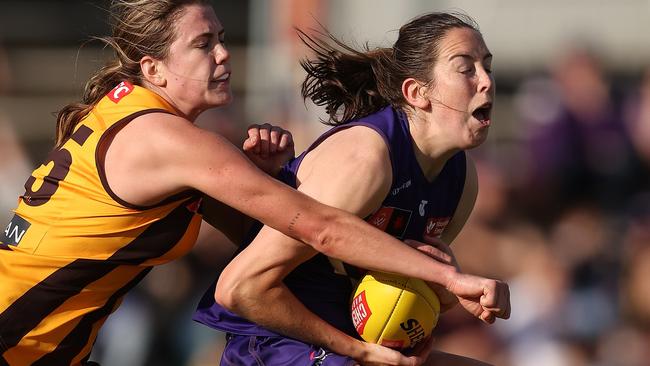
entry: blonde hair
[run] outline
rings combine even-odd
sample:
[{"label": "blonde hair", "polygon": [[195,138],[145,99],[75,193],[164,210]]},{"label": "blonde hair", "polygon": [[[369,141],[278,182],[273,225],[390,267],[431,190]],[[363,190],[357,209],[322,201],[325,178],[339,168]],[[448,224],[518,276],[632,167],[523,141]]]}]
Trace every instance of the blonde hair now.
[{"label": "blonde hair", "polygon": [[115,58],[95,73],[86,83],[81,101],[69,104],[64,107],[58,112],[55,142],[56,147],[61,146],[72,133],[76,125],[86,116],[99,100],[120,82],[125,80],[137,85],[142,85],[142,76],[139,63],[142,57],[147,55],[160,60],[164,59],[168,56],[170,44],[175,40],[175,30],[173,25],[183,13],[184,8],[188,5],[195,4],[209,5],[209,1],[205,0],[112,0],[109,11],[112,35],[108,37],[95,37],[115,52]]}]

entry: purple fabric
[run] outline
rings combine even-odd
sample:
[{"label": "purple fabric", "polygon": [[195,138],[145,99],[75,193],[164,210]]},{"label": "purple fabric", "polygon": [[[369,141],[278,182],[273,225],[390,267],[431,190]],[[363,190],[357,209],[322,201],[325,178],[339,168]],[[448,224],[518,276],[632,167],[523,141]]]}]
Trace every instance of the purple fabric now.
[{"label": "purple fabric", "polygon": [[[403,112],[388,107],[371,115],[332,129],[319,138],[308,150],[285,166],[280,175],[280,180],[295,188],[297,172],[304,156],[329,136],[343,129],[359,125],[371,128],[381,135],[389,150],[393,173],[393,183],[389,193],[378,210],[367,218],[368,222],[399,239],[412,239],[424,242],[438,237],[454,214],[464,188],[466,168],[465,152],[460,152],[450,158],[436,179],[430,182],[424,176],[415,156],[407,119]],[[351,336],[358,338],[350,317],[350,301],[353,289],[352,282],[349,277],[335,273],[327,257],[319,254],[300,265],[285,278],[284,282],[291,291],[307,308],[330,324]],[[193,319],[215,329],[243,336],[257,336],[256,342],[265,337],[278,337],[275,333],[230,312],[214,302],[214,285],[207,290],[194,315]],[[238,357],[244,357],[248,363],[239,363],[244,365],[255,364],[255,354],[263,354],[268,358],[278,357],[269,365],[305,364],[294,348],[299,344],[284,338],[261,341],[249,349],[238,336],[236,346],[227,352],[229,359],[234,361]],[[239,247],[242,251],[262,226],[258,222],[249,234],[249,239]],[[353,267],[345,265],[350,277],[355,277]],[[286,355],[276,349],[287,346]],[[284,357],[298,357],[295,361]],[[269,345],[268,354],[263,348]]]},{"label": "purple fabric", "polygon": [[324,366],[351,366],[356,364],[353,359],[329,352],[319,347],[309,345],[293,339],[281,337],[247,336],[229,335],[227,343],[221,358],[221,366],[283,366],[287,365]]}]

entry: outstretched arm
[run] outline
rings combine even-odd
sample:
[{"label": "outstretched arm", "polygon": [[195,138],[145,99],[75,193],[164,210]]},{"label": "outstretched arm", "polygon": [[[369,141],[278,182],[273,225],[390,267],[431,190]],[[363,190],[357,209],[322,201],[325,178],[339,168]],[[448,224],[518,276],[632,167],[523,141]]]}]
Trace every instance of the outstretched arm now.
[{"label": "outstretched arm", "polygon": [[[257,323],[282,334],[324,347],[338,353],[350,356],[361,362],[401,365],[407,365],[422,362],[415,357],[407,357],[398,352],[376,345],[365,343],[347,335],[321,319],[306,308],[283,283],[284,277],[297,266],[318,253],[313,248],[284,235],[266,225],[252,243],[229,264],[220,276],[215,295],[217,301],[225,307]],[[344,209],[360,216],[366,216],[377,208],[390,189],[391,175],[390,159],[382,140],[376,133],[364,127],[358,127],[340,132],[307,156],[300,169],[301,183],[299,189],[324,203]],[[355,136],[361,139],[360,146],[336,144],[341,138]],[[378,152],[371,150],[376,147],[380,148]]]},{"label": "outstretched arm", "polygon": [[[109,184],[115,193],[128,202],[144,205],[154,204],[173,194],[189,189],[196,189],[225,204],[278,230],[286,235],[303,242],[324,254],[363,268],[395,273],[437,283],[448,288],[457,283],[463,275],[458,273],[453,266],[445,265],[414,249],[347,212],[323,204],[293,189],[261,172],[237,149],[223,137],[196,127],[188,121],[176,116],[156,112],[138,117],[117,134],[107,154],[106,165]],[[474,281],[475,289],[489,293],[492,289]],[[399,261],[392,260],[397,257],[404,259]]]},{"label": "outstretched arm", "polygon": [[[262,125],[253,124],[247,128],[247,136],[242,145],[242,149],[248,158],[259,168],[273,177],[277,177],[281,167],[295,155],[293,139],[290,132],[279,127],[266,123]],[[233,243],[237,244],[242,242],[246,234],[252,225],[254,220],[233,208],[204,194],[201,209],[201,213],[205,221],[220,231]]]},{"label": "outstretched arm", "polygon": [[[329,325],[305,308],[283,284],[283,278],[298,265],[315,255],[316,251],[266,226],[248,247],[226,267],[219,280],[215,296],[217,301],[225,307],[257,323],[283,334],[331,349],[335,352],[351,356],[360,361],[377,362],[377,357],[382,358],[384,363],[397,364],[422,361],[415,358],[407,358],[382,347],[359,342]],[[388,192],[391,180],[391,169],[386,149],[381,138],[369,129],[358,127],[337,133],[308,155],[300,169],[301,184],[299,189],[324,203],[345,209],[360,216],[366,216],[378,207]],[[494,281],[461,274],[480,284],[487,284]],[[394,262],[407,261],[402,257],[391,257]],[[377,256],[372,252],[366,252],[362,256]],[[357,141],[353,145],[339,141]],[[483,293],[481,288],[477,293]]]}]

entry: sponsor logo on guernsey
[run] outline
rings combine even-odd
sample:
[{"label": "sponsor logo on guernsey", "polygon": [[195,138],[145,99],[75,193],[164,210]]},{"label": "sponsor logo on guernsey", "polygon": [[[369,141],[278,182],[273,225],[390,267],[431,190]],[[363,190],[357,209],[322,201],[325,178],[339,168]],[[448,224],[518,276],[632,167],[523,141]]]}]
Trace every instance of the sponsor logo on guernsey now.
[{"label": "sponsor logo on guernsey", "polygon": [[326,359],[331,353],[326,350],[322,348],[320,348],[316,351],[311,351],[309,357],[312,362],[312,366],[321,366]]},{"label": "sponsor logo on guernsey", "polygon": [[28,221],[15,214],[5,229],[2,236],[0,236],[0,242],[6,245],[18,245],[24,236],[26,232],[31,225]]},{"label": "sponsor logo on guernsey", "polygon": [[366,298],[365,290],[363,291],[353,299],[351,307],[352,311],[351,310],[353,324],[355,328],[359,334],[363,334],[365,326],[369,319],[372,314],[371,310],[368,305]]},{"label": "sponsor logo on guernsey", "polygon": [[428,219],[425,226],[425,230],[423,236],[425,240],[434,240],[440,238],[440,237],[450,221],[451,217],[434,217]]},{"label": "sponsor logo on guernsey", "polygon": [[424,217],[425,213],[425,207],[428,202],[427,200],[422,200],[419,206],[419,213],[421,217]]},{"label": "sponsor logo on guernsey", "polygon": [[411,217],[412,211],[402,209],[393,207],[382,207],[373,214],[370,217],[367,221],[381,230],[389,234],[398,238],[402,238],[406,231]]},{"label": "sponsor logo on guernsey", "polygon": [[108,98],[114,102],[114,103],[118,103],[121,99],[129,94],[134,90],[134,86],[130,82],[126,81],[122,81],[113,89],[107,94]]},{"label": "sponsor logo on guernsey", "polygon": [[412,183],[411,180],[409,180],[407,181],[398,187],[394,188],[391,192],[393,196],[397,195],[400,191],[407,188],[411,186]]}]

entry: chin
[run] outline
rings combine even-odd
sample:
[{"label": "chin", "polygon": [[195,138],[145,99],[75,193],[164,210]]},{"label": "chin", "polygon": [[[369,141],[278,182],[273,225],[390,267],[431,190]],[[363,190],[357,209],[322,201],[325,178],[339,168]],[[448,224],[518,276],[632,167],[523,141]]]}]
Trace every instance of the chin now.
[{"label": "chin", "polygon": [[480,133],[477,135],[471,136],[470,140],[465,148],[466,149],[472,149],[481,145],[487,140],[487,138],[488,134],[486,130],[485,133]]},{"label": "chin", "polygon": [[209,103],[212,107],[216,107],[223,106],[230,104],[232,102],[233,98],[232,94],[229,92],[227,93],[221,93],[218,95],[214,96],[210,96],[209,100],[208,98]]}]

